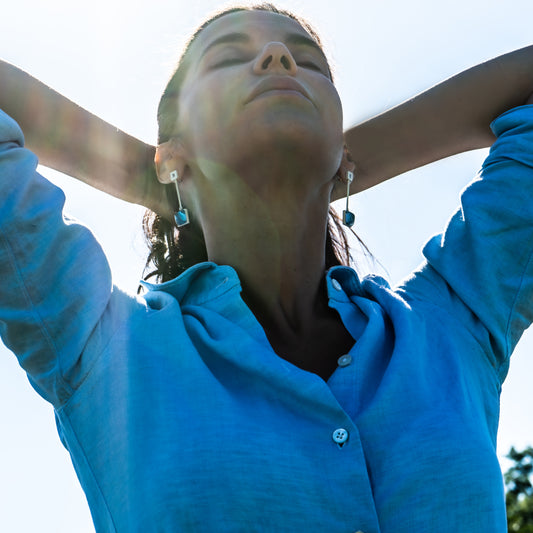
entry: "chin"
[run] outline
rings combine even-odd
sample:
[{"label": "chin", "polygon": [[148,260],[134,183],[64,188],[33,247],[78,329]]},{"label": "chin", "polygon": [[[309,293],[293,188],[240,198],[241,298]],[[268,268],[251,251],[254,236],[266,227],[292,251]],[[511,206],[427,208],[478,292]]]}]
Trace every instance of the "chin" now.
[{"label": "chin", "polygon": [[289,152],[300,152],[308,156],[315,151],[330,151],[332,146],[343,145],[342,127],[334,128],[329,124],[325,124],[313,117],[305,116],[290,109],[282,112],[278,110],[250,123],[241,139],[241,146],[254,146],[261,151],[267,146],[274,151]]},{"label": "chin", "polygon": [[[267,168],[273,174],[278,174],[280,179],[286,179],[288,170],[289,174],[305,177],[317,173],[328,179],[335,175],[339,165],[339,158],[338,154],[342,154],[342,137],[334,144],[317,131],[309,128],[301,128],[293,123],[283,127],[264,129],[259,133],[255,130],[245,137],[238,139],[234,139],[235,146],[240,147],[238,152],[233,152],[232,160],[228,160],[228,166],[235,170],[237,174],[245,175],[252,169]],[[274,175],[269,177],[274,180]]]}]

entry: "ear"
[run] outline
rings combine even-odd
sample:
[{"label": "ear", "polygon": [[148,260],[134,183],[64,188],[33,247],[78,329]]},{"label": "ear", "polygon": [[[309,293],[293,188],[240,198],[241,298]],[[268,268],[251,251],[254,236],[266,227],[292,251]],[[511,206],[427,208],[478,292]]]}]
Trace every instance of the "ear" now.
[{"label": "ear", "polygon": [[[355,163],[349,152],[348,148],[345,144],[340,165],[335,176],[335,181],[334,188],[331,195],[331,200],[332,202],[346,196],[347,184],[347,172],[350,171],[354,174],[354,181],[358,178],[355,175]],[[355,192],[355,188],[353,186],[351,191]]]},{"label": "ear", "polygon": [[185,149],[180,141],[176,138],[173,138],[157,146],[154,160],[158,179],[161,183],[166,184],[171,183],[170,177],[170,173],[175,170],[178,174],[180,181],[184,174],[186,165],[186,154]]},{"label": "ear", "polygon": [[355,172],[355,163],[349,152],[349,151],[346,145],[344,145],[343,156],[337,174],[343,183],[347,183],[347,172],[350,171],[353,173]]}]

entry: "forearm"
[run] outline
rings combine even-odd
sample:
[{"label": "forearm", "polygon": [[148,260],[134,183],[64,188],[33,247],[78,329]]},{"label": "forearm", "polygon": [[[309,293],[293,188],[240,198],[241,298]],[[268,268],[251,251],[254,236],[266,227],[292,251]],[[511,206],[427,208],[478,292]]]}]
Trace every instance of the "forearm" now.
[{"label": "forearm", "polygon": [[85,182],[94,187],[127,201],[142,204],[157,210],[162,210],[159,199],[159,190],[153,164],[154,148],[123,132],[82,108],[21,70],[0,60],[0,108],[17,120],[25,134],[26,145],[37,154],[41,163]]},{"label": "forearm", "polygon": [[363,190],[404,172],[423,165],[464,151],[489,146],[495,139],[489,127],[491,121],[506,110],[524,104],[533,90],[533,45],[486,62],[465,71],[441,83],[408,101],[349,130],[345,134],[347,144],[356,163],[358,176],[355,183],[354,192]]}]

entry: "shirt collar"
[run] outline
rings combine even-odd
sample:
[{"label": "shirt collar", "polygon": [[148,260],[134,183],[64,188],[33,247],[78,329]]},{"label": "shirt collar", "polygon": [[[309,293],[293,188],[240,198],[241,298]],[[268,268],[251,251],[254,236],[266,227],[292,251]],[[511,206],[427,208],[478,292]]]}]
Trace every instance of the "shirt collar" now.
[{"label": "shirt collar", "polygon": [[176,278],[160,284],[155,284],[144,281],[139,282],[147,291],[162,291],[170,294],[182,303],[197,304],[201,304],[218,297],[223,293],[237,287],[240,293],[241,287],[236,271],[231,266],[223,265],[218,265],[212,262],[203,262],[192,266]]},{"label": "shirt collar", "polygon": [[337,301],[347,302],[351,297],[358,296],[363,296],[368,297],[369,293],[372,293],[376,285],[387,289],[391,289],[388,281],[379,275],[373,274],[367,275],[361,280],[355,270],[350,267],[344,266],[336,266],[329,269],[326,274],[327,288],[329,298]]},{"label": "shirt collar", "polygon": [[362,288],[361,283],[357,274],[352,268],[345,266],[336,266],[329,269],[326,273],[326,280],[328,296],[330,299],[342,302],[348,302],[350,296],[358,295],[362,295]]},{"label": "shirt collar", "polygon": [[[192,266],[175,279],[159,284],[155,284],[144,281],[139,282],[147,291],[163,291],[169,293],[182,303],[200,304],[214,299],[232,289],[237,288],[241,292],[241,285],[237,274],[233,267],[226,265],[218,265],[212,262],[203,262]],[[379,278],[381,284],[386,282],[377,276],[370,276],[361,282],[355,270],[346,266],[336,266],[329,269],[326,273],[326,285],[329,299],[340,302],[350,302],[350,297],[364,295],[364,282]]]}]

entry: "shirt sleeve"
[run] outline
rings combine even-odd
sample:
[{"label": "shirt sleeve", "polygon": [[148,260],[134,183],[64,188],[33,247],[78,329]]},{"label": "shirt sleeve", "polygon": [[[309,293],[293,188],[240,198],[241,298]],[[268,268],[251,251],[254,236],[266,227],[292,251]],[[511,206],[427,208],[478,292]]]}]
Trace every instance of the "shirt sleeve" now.
[{"label": "shirt sleeve", "polygon": [[0,110],[0,334],[6,346],[16,354],[22,367],[26,370],[33,386],[43,397],[57,406],[64,402],[72,393],[72,385],[68,378],[79,365],[83,348],[107,305],[112,289],[111,276],[107,261],[100,246],[87,228],[63,216],[64,193],[36,172],[37,157],[24,147],[23,134],[15,121]]},{"label": "shirt sleeve", "polygon": [[494,358],[493,365],[498,366],[504,378],[509,357],[523,332],[533,320],[533,106],[522,106],[504,113],[490,125],[497,138],[478,175],[462,194],[460,206],[451,218],[445,232],[432,238],[422,250],[427,262],[404,286],[405,290],[425,299],[430,293],[440,307],[448,307],[451,314],[466,327],[470,327]]}]

